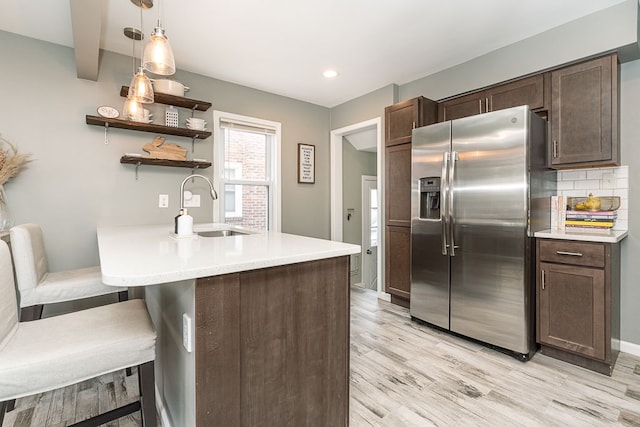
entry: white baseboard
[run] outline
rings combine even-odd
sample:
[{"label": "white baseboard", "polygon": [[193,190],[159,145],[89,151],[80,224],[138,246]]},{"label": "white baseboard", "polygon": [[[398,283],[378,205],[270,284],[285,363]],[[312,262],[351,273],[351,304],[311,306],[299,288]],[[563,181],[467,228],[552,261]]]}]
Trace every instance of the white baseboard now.
[{"label": "white baseboard", "polygon": [[160,427],[172,427],[166,410],[166,406],[164,401],[156,385],[155,389],[156,403],[157,412],[159,416],[158,423]]},{"label": "white baseboard", "polygon": [[620,341],[620,351],[640,357],[640,345],[628,342],[622,341]]},{"label": "white baseboard", "polygon": [[378,291],[377,294],[378,299],[384,300],[385,301],[390,302],[391,298],[390,299],[391,295],[389,294],[384,292]]}]

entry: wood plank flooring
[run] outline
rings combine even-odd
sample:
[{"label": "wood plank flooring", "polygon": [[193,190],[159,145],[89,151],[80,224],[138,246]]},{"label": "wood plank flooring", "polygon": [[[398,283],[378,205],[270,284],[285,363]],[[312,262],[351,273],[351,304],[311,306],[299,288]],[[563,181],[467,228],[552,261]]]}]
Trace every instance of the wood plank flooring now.
[{"label": "wood plank flooring", "polygon": [[[486,347],[427,327],[411,321],[408,310],[377,299],[375,292],[353,287],[351,294],[351,373],[350,426],[640,426],[640,358],[621,353],[611,378],[548,357],[538,353],[529,362],[523,363]],[[122,371],[59,390],[18,400],[14,411],[6,414],[2,427],[62,427],[91,413],[134,400],[138,394],[137,375],[126,377]],[[139,413],[107,425],[111,427],[140,426]]]},{"label": "wood plank flooring", "polygon": [[[136,401],[139,395],[137,369],[133,367],[133,374],[127,377],[124,370],[111,373],[64,388],[16,400],[16,406],[14,410],[5,414],[5,418],[1,427],[63,427],[126,404]],[[108,427],[133,427],[141,425],[140,413],[136,412],[104,425]]]},{"label": "wood plank flooring", "polygon": [[351,338],[351,387],[350,426],[618,426],[640,426],[640,358],[621,353],[611,378],[536,353],[530,361],[525,363],[476,343],[444,333],[411,321],[408,310],[377,299],[374,292],[352,287]]}]

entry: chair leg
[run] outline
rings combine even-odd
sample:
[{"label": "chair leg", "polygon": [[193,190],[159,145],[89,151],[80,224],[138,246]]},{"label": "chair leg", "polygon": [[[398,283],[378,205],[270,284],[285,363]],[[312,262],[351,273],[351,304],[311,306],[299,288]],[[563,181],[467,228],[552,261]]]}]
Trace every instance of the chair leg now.
[{"label": "chair leg", "polygon": [[142,422],[143,427],[156,427],[157,423],[157,412],[155,398],[155,387],[154,362],[151,361],[138,366],[138,375],[140,395]]},{"label": "chair leg", "polygon": [[2,426],[4,418],[5,410],[5,406],[6,408],[7,404],[6,402],[0,402],[0,426]]},{"label": "chair leg", "polygon": [[20,313],[20,321],[23,322],[38,320],[42,317],[43,309],[44,306],[42,304],[26,307],[21,308]]},{"label": "chair leg", "polygon": [[[121,291],[119,292],[118,293],[118,298],[119,302],[127,301],[128,299],[128,291]],[[132,371],[131,367],[127,367],[126,370],[126,376],[130,376],[132,375]]]}]

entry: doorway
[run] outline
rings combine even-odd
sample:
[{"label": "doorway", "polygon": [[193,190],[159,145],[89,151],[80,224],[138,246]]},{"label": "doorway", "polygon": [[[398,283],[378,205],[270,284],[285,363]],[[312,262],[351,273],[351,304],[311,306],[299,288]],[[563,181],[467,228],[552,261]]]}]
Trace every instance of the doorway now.
[{"label": "doorway", "polygon": [[377,290],[377,260],[379,228],[378,225],[378,213],[379,215],[377,196],[377,177],[373,176],[362,176],[362,242],[361,246],[362,272],[362,283],[365,288],[370,289]]},{"label": "doorway", "polygon": [[[375,143],[377,155],[376,163],[377,167],[376,185],[379,190],[377,194],[377,206],[382,206],[384,194],[383,182],[383,155],[384,149],[382,139],[382,121],[380,116],[372,119],[334,130],[330,134],[330,174],[331,178],[330,191],[331,213],[330,217],[331,239],[337,241],[343,241],[343,221],[346,216],[343,210],[343,188],[342,172],[343,168],[342,157],[342,146],[344,139],[350,135],[373,129],[375,133]],[[384,280],[382,256],[384,252],[384,233],[379,233],[376,257],[376,285],[378,298],[390,301],[390,295],[384,292]],[[384,224],[384,213],[381,208],[378,213],[378,224]]]}]

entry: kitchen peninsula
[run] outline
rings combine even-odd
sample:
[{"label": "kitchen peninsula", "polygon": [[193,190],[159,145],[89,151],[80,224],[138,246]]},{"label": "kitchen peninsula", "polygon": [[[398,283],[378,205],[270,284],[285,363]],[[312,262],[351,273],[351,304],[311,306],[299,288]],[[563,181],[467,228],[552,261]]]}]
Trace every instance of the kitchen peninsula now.
[{"label": "kitchen peninsula", "polygon": [[[360,251],[360,246],[275,232],[217,237],[173,238],[170,226],[121,226],[98,228],[98,240],[103,281],[109,285],[144,286],[147,305],[158,334],[156,362],[156,383],[162,415],[167,417],[173,426],[310,425],[347,425],[349,413],[349,255]],[[229,228],[223,225],[207,224],[195,230]]]}]

